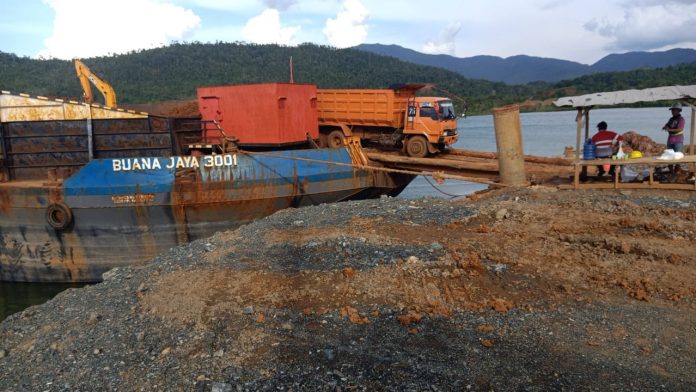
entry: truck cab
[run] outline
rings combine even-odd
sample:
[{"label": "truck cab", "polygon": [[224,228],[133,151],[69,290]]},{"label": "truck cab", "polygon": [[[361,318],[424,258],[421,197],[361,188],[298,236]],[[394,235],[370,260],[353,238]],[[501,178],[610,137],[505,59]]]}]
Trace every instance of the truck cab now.
[{"label": "truck cab", "polygon": [[457,142],[458,138],[457,127],[457,118],[452,101],[448,98],[438,97],[415,97],[408,110],[406,124],[403,131],[405,137],[404,148],[408,156],[424,156],[428,153],[435,153],[444,148]]}]

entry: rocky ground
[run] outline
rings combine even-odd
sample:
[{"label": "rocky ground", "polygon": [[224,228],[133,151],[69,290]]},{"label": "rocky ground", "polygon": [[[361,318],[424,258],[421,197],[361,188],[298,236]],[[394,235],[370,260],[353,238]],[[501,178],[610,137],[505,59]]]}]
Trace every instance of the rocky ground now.
[{"label": "rocky ground", "polygon": [[145,266],[113,270],[100,285],[65,291],[53,300],[9,317],[0,326],[0,391],[120,391],[355,390],[432,391],[455,390],[696,390],[696,196],[693,192],[613,191],[559,191],[544,186],[474,195],[463,201],[382,199],[287,210],[238,229],[171,250]]}]

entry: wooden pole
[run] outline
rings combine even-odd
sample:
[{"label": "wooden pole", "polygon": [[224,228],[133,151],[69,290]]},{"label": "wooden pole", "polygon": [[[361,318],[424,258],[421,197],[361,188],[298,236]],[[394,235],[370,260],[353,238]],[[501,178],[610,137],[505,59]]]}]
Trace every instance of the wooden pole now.
[{"label": "wooden pole", "polygon": [[693,156],[695,152],[694,147],[694,138],[696,119],[695,120],[696,114],[696,107],[692,103],[691,106],[691,111],[690,132],[690,143],[689,154]]},{"label": "wooden pole", "polygon": [[498,158],[499,171],[501,183],[505,185],[516,186],[522,186],[527,185],[521,129],[519,105],[511,105],[499,108],[493,108],[493,112]]},{"label": "wooden pole", "polygon": [[[695,155],[694,142],[694,138],[696,119],[696,100],[695,100],[688,105],[691,107],[690,131],[690,138],[689,155]],[[691,172],[696,171],[696,167],[695,163],[688,166]],[[695,185],[696,187],[696,182]]]},{"label": "wooden pole", "polygon": [[289,58],[289,63],[290,79],[290,83],[293,84],[294,84],[293,66],[293,60],[291,55]]},{"label": "wooden pole", "polygon": [[580,161],[581,142],[581,138],[582,122],[583,118],[582,113],[582,108],[578,108],[577,110],[578,112],[576,118],[577,131],[576,150],[576,160]]}]

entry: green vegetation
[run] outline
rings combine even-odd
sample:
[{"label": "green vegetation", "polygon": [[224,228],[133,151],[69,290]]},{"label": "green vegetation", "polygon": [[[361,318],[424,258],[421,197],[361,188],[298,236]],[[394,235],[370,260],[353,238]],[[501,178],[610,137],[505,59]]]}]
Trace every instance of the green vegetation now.
[{"label": "green vegetation", "polygon": [[[628,72],[599,74],[553,84],[539,82],[522,85],[508,85],[503,83],[468,79],[456,73],[435,67],[418,65],[383,56],[352,49],[342,49],[306,44],[295,47],[218,42],[213,44],[178,44],[120,55],[83,59],[86,65],[114,87],[120,104],[143,103],[194,98],[198,86],[289,81],[288,59],[293,56],[295,82],[316,84],[319,88],[385,88],[394,83],[429,83],[437,87],[423,94],[451,96],[460,109],[465,99],[470,113],[487,113],[492,107],[534,99],[542,100],[563,95],[677,84],[696,84],[696,64],[679,66],[658,70],[641,70]],[[75,99],[81,96],[81,89],[71,61],[57,60],[38,60],[0,52],[0,88],[9,91]]]},{"label": "green vegetation", "polygon": [[574,91],[573,94],[579,95],[598,92],[624,90],[627,89],[642,89],[654,87],[676,85],[691,85],[696,84],[696,63],[691,63],[655,69],[641,69],[632,71],[603,73],[585,76],[570,80],[561,81],[552,85],[552,90],[564,90],[571,87]]}]

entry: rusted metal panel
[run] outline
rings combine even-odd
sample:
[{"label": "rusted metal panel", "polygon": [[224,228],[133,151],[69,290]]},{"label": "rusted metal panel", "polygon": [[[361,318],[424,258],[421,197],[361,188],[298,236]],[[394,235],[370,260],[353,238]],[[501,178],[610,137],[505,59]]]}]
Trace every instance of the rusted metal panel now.
[{"label": "rusted metal panel", "polygon": [[[108,119],[83,121],[79,120],[51,121],[26,121],[3,123],[4,165],[8,172],[9,178],[17,180],[46,178],[48,169],[55,170],[62,179],[90,161],[90,151],[93,158],[140,157],[168,156],[172,154],[171,134],[167,126],[167,121],[160,118]],[[91,138],[87,127],[91,124]]]},{"label": "rusted metal panel", "polygon": [[108,108],[97,105],[91,105],[74,101],[67,101],[59,99],[50,99],[43,97],[33,97],[26,94],[13,94],[4,91],[0,93],[0,121],[5,122],[28,121],[67,120],[103,119],[124,118],[147,118],[147,113],[137,112],[114,108]]}]

